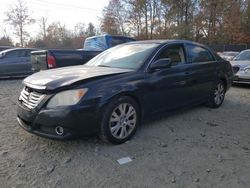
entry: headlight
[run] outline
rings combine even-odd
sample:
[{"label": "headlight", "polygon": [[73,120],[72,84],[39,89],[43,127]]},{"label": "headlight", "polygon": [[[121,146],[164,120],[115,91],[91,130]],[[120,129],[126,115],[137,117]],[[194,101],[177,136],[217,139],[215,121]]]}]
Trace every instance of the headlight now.
[{"label": "headlight", "polygon": [[74,105],[78,103],[83,96],[87,93],[88,89],[86,88],[82,89],[71,90],[63,91],[57,94],[51,98],[47,105],[48,108],[51,108],[59,106],[63,106]]},{"label": "headlight", "polygon": [[245,70],[244,68],[245,73],[249,73],[250,75],[250,68],[246,68]]}]

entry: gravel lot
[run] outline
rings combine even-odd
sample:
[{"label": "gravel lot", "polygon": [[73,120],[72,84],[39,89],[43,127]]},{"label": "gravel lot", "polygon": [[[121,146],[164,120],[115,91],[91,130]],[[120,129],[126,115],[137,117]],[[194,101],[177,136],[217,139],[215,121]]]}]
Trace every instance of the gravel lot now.
[{"label": "gravel lot", "polygon": [[[16,119],[16,106],[15,102],[21,89],[21,80],[6,80],[0,82],[0,180],[2,188],[9,187],[66,187],[183,187],[187,188],[200,187],[230,187],[235,188],[244,187],[249,188],[250,182],[250,88],[239,86],[231,88],[222,107],[218,109],[212,109],[202,106],[179,112],[169,116],[163,114],[159,117],[147,121],[132,140],[125,144],[116,146],[105,144],[97,138],[87,138],[64,142],[46,139],[29,134],[17,126]],[[132,158],[132,162],[122,165],[118,164],[117,159],[128,156]]]}]

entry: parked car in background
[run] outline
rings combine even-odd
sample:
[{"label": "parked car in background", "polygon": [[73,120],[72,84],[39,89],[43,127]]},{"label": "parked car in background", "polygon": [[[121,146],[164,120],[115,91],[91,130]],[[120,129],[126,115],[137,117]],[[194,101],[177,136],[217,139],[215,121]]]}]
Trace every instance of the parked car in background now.
[{"label": "parked car in background", "polygon": [[4,50],[6,50],[11,48],[13,47],[7,46],[0,46],[0,52]]},{"label": "parked car in background", "polygon": [[245,67],[244,69],[240,70],[235,74],[235,78],[233,82],[235,83],[250,84],[250,66]]},{"label": "parked car in background", "polygon": [[224,51],[226,52],[221,52],[219,55],[224,59],[228,61],[230,61],[234,59],[239,53],[240,52],[228,51]]},{"label": "parked car in background", "polygon": [[235,57],[233,61],[231,61],[231,63],[233,67],[235,75],[234,83],[248,83],[250,84],[249,72],[250,62],[250,48],[249,50],[245,50],[241,52],[240,53],[240,54]]},{"label": "parked car in background", "polygon": [[49,50],[45,50],[32,52],[32,68],[34,72],[54,68],[77,65],[81,65],[87,62],[94,57],[103,51],[114,46],[127,42],[135,41],[133,38],[122,36],[104,35],[100,35],[102,36],[98,36],[90,37],[86,39],[84,44],[84,48],[80,50],[52,50],[54,49]]},{"label": "parked car in background", "polygon": [[29,75],[34,72],[31,69],[31,52],[38,49],[28,48],[15,48],[6,50],[0,52],[0,77],[21,77]]},{"label": "parked car in background", "polygon": [[104,51],[110,48],[123,43],[135,41],[136,40],[130,37],[123,36],[109,35],[106,34],[106,35],[95,36],[87,38],[84,43],[83,49],[87,51]]},{"label": "parked car in background", "polygon": [[165,111],[170,111],[186,106],[204,103],[213,108],[218,108],[223,102],[226,92],[231,85],[233,74],[232,68],[229,62],[224,60],[212,51],[206,46],[189,41],[176,40],[162,41],[152,41],[140,41],[123,44],[105,51],[89,61],[86,65],[74,66],[38,72],[28,77],[23,81],[24,87],[18,100],[17,119],[20,126],[29,132],[46,137],[60,139],[66,139],[76,135],[99,134],[102,139],[115,144],[119,144],[124,142],[131,138],[135,133],[143,117],[147,117]]}]

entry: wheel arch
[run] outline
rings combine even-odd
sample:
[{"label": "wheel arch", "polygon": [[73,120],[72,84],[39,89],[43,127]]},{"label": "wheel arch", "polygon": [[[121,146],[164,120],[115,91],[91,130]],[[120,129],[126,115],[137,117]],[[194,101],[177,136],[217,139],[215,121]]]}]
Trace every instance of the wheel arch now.
[{"label": "wheel arch", "polygon": [[128,91],[124,91],[119,93],[118,93],[112,96],[105,100],[106,101],[102,103],[102,107],[100,107],[104,110],[107,105],[113,100],[117,99],[121,97],[129,97],[134,100],[137,104],[140,112],[140,120],[142,120],[144,112],[143,109],[142,101],[139,99],[139,95],[138,97],[134,92]]},{"label": "wheel arch", "polygon": [[228,81],[226,77],[224,76],[225,77],[220,77],[219,80],[221,80],[225,85],[226,91],[228,88]]}]

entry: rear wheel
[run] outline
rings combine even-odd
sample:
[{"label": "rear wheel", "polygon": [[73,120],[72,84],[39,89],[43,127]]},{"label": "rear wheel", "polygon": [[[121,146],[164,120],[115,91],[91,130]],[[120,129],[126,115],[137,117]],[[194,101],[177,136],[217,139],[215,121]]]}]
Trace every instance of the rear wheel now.
[{"label": "rear wheel", "polygon": [[105,141],[107,141],[114,144],[120,144],[125,142],[131,138],[135,133],[139,123],[140,117],[138,104],[131,98],[126,96],[122,96],[124,97],[117,98],[110,102],[105,109],[103,115],[100,131],[100,137]]},{"label": "rear wheel", "polygon": [[216,85],[213,91],[213,93],[210,98],[207,104],[209,107],[213,108],[217,108],[221,106],[224,100],[226,90],[225,83],[223,81],[219,81]]}]

